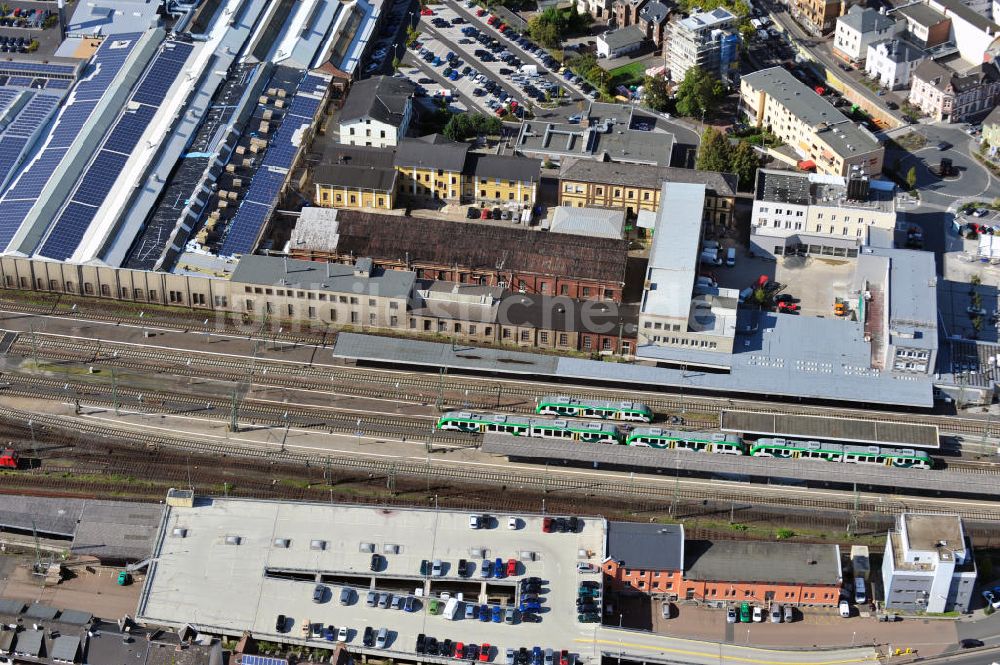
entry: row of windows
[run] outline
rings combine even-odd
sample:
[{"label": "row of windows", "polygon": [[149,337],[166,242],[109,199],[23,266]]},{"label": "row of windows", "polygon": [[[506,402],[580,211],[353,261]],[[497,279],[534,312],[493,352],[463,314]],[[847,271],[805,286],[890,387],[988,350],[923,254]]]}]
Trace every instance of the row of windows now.
[{"label": "row of windows", "polygon": [[705,340],[697,340],[685,338],[653,336],[652,339],[654,343],[667,344],[696,347],[711,349],[717,349],[717,343]]},{"label": "row of windows", "polygon": [[680,331],[680,324],[664,324],[660,322],[654,322],[646,321],[643,325],[644,329],[666,330],[670,330],[676,332]]},{"label": "row of windows", "polygon": [[[301,299],[328,301],[328,294],[320,292],[319,294],[309,291],[287,289],[274,289],[266,287],[257,287],[245,286],[243,291],[247,294],[276,295],[282,297],[295,297]],[[329,295],[329,302],[338,302],[343,304],[360,305],[360,299],[356,296],[347,296],[341,295],[337,296]],[[374,298],[368,298],[367,303],[369,307],[377,307],[377,300]],[[400,303],[393,301],[389,301],[389,309],[394,310],[398,309]]]},{"label": "row of windows", "polygon": [[[365,136],[369,138],[373,136],[372,132],[373,131],[369,128],[365,130]],[[379,130],[379,138],[386,138],[386,130]],[[349,136],[355,136],[356,134],[355,128],[352,126],[349,130]]]},{"label": "row of windows", "polygon": [[[147,290],[139,288],[120,287],[119,298],[126,299],[155,302],[159,302],[158,290],[152,289]],[[58,291],[62,290],[68,293],[77,293],[77,286],[75,282],[52,279],[47,281],[42,278],[36,278],[35,287],[40,290]],[[168,290],[168,302],[172,304],[184,304],[186,299],[183,291]],[[201,293],[190,293],[190,305],[205,306],[207,302],[205,294]],[[99,284],[100,296],[107,297],[113,297],[111,285],[106,284]],[[89,282],[84,282],[81,293],[85,295],[96,295],[94,285]],[[228,303],[226,296],[214,296],[213,302],[216,307],[225,307]],[[18,287],[24,289],[32,288],[29,278],[21,276],[18,281]],[[13,276],[5,274],[4,285],[12,289],[15,285]]]}]

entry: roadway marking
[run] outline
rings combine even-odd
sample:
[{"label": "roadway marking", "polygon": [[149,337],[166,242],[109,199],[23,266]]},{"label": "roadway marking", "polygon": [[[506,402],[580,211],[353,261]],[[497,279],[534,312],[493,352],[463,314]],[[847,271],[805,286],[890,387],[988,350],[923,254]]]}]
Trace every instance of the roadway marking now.
[{"label": "roadway marking", "polygon": [[[717,643],[714,652],[688,650],[665,646],[660,647],[621,641],[597,639],[589,640],[576,638],[575,642],[624,647],[645,651],[650,651],[700,657],[707,657],[724,662],[730,661],[748,663],[759,665],[841,665],[849,663],[861,663],[875,660],[874,656],[836,660],[814,661],[768,660],[764,659],[722,654],[721,647],[730,648],[735,645],[721,644]],[[781,653],[752,647],[738,647],[738,648],[757,651],[764,653]]]}]

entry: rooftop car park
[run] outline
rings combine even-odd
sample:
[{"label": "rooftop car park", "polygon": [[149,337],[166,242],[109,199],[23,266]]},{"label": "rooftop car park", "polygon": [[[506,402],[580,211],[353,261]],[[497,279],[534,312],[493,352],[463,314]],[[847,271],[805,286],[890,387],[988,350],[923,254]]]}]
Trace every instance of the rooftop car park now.
[{"label": "rooftop car park", "polygon": [[328,644],[346,627],[346,641],[354,650],[365,646],[366,634],[376,642],[381,628],[386,628],[383,650],[399,654],[414,653],[421,635],[425,651],[428,641],[489,645],[488,659],[502,663],[507,649],[573,649],[573,640],[586,632],[587,624],[580,623],[576,605],[580,581],[600,579],[578,568],[578,563],[599,564],[604,545],[605,525],[601,518],[567,519],[518,514],[472,514],[464,512],[216,499],[187,507],[168,507],[137,613],[143,620],[178,627],[190,624],[202,631],[238,636],[247,629],[263,639],[317,646]]}]

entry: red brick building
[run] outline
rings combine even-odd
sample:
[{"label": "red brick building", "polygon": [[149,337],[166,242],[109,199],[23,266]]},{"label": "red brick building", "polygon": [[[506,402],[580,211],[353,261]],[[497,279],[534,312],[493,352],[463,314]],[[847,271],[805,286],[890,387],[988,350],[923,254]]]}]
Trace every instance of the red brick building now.
[{"label": "red brick building", "polygon": [[733,541],[684,541],[683,526],[613,522],[608,525],[607,559],[602,564],[609,587],[620,592],[647,593],[678,600],[769,603],[837,606],[843,580],[839,546],[792,543]]},{"label": "red brick building", "polygon": [[335,221],[323,220],[329,229],[312,229],[298,234],[298,238],[312,238],[316,241],[289,243],[289,254],[295,258],[353,264],[357,257],[371,257],[377,268],[414,270],[418,278],[502,287],[517,292],[586,300],[609,300],[621,303],[629,242],[625,240],[539,232],[516,227],[421,218],[339,209]]}]

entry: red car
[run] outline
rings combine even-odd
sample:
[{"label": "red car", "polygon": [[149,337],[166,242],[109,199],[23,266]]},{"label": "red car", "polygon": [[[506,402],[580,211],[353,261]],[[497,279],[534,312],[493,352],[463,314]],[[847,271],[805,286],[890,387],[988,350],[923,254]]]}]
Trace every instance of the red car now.
[{"label": "red car", "polygon": [[482,8],[481,8],[476,11],[476,14],[479,18],[487,14],[486,10]]},{"label": "red car", "polygon": [[568,650],[564,649],[560,651],[559,665],[570,665],[571,659]]},{"label": "red car", "polygon": [[800,306],[794,303],[781,301],[777,303],[778,307],[778,311],[783,312],[797,312],[800,310]]},{"label": "red car", "polygon": [[507,27],[505,23],[500,23],[497,27],[496,29],[501,32],[505,31]]},{"label": "red car", "polygon": [[551,517],[544,517],[542,524],[542,529],[544,533],[551,533],[552,529],[552,523],[553,521]]},{"label": "red car", "polygon": [[454,657],[458,659],[464,659],[464,651],[465,647],[463,642],[456,642],[455,645]]},{"label": "red car", "polygon": [[506,567],[506,574],[508,577],[517,575],[517,561],[512,558],[508,559]]},{"label": "red car", "polygon": [[479,659],[480,662],[488,662],[490,655],[491,645],[487,643],[483,643],[480,648]]},{"label": "red car", "polygon": [[495,16],[491,15],[490,15],[487,20],[487,24],[489,25],[493,25],[496,21],[497,20]]},{"label": "red car", "polygon": [[422,16],[430,16],[434,15],[434,11],[428,8],[422,8],[420,12],[421,17]]}]

